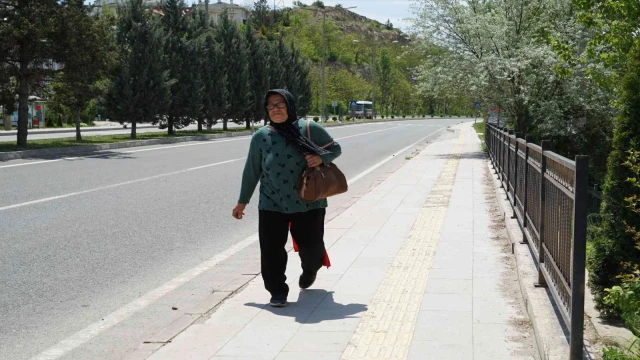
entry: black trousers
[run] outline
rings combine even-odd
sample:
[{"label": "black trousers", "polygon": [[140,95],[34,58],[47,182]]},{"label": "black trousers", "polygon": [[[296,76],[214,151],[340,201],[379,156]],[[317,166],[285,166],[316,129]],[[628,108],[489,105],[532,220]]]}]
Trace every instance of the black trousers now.
[{"label": "black trousers", "polygon": [[316,272],[321,268],[325,250],[323,238],[324,234],[324,222],[326,209],[316,209],[301,213],[287,214],[278,212],[262,210],[259,211],[259,238],[261,253],[261,270],[266,290],[270,292],[272,296],[287,296],[289,291],[285,274],[288,256],[285,247],[288,238],[289,228],[291,222],[291,235],[299,247],[302,269],[309,272]]}]

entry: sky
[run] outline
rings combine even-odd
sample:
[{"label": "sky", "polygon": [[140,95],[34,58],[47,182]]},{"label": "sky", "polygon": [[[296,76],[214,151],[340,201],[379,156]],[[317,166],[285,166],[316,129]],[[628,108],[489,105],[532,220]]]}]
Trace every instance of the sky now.
[{"label": "sky", "polygon": [[[405,19],[413,16],[411,11],[410,6],[414,1],[408,0],[322,0],[326,6],[333,6],[340,3],[343,7],[357,6],[357,8],[349,10],[358,14],[378,21],[384,24],[388,19],[395,27],[405,31],[410,27],[410,22]],[[276,2],[288,7],[292,6],[293,0],[276,0]],[[311,4],[314,0],[302,0],[302,3]],[[244,0],[238,1],[236,0],[239,5],[249,1]],[[273,0],[269,0],[271,4]]]},{"label": "sky", "polygon": [[[406,19],[413,16],[410,7],[414,0],[323,0],[324,4],[328,6],[334,6],[339,3],[344,7],[356,6],[356,8],[349,10],[358,14],[378,21],[384,24],[389,19],[394,27],[406,31],[410,28],[410,22]],[[292,7],[294,0],[275,0],[277,7]],[[235,0],[234,3],[240,5],[248,7],[253,4],[254,0]],[[197,3],[199,0],[184,0],[188,4]],[[302,0],[303,3],[310,4],[315,0]],[[274,0],[269,0],[270,6],[273,6]],[[214,3],[218,0],[210,0],[210,3]],[[88,3],[93,3],[95,0],[89,0]],[[223,0],[223,2],[229,2],[229,0]]]}]

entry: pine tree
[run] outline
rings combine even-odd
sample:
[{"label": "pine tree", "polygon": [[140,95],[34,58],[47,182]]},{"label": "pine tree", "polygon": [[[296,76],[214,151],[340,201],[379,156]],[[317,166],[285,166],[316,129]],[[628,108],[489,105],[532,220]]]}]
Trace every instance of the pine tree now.
[{"label": "pine tree", "polygon": [[253,103],[248,113],[248,120],[246,123],[247,129],[251,128],[250,121],[258,122],[265,117],[264,108],[264,95],[268,89],[269,83],[269,74],[268,70],[269,62],[267,51],[266,43],[255,35],[252,25],[247,24],[245,38],[249,55],[250,90],[251,90]]},{"label": "pine tree", "polygon": [[[296,73],[298,74],[296,87],[298,115],[303,117],[307,115],[310,110],[312,101],[311,82],[309,74],[310,70],[308,64],[306,60],[298,56],[298,60],[295,65]],[[296,52],[299,50],[295,50]]]},{"label": "pine tree", "polygon": [[223,52],[220,45],[216,43],[213,33],[209,32],[206,37],[204,46],[205,56],[205,62],[202,71],[202,78],[204,87],[203,96],[203,114],[207,122],[207,128],[209,129],[218,122],[218,119],[225,117],[226,101],[226,77],[224,71],[224,65],[223,61],[224,57]]},{"label": "pine tree", "polygon": [[96,98],[101,91],[97,84],[107,73],[111,66],[111,50],[113,45],[109,23],[103,19],[94,18],[89,14],[90,8],[84,5],[82,0],[65,0],[62,12],[66,25],[62,31],[61,42],[65,67],[59,78],[60,85],[57,91],[61,92],[65,103],[73,111],[76,128],[76,140],[81,141],[82,137],[80,129],[81,113],[90,101]]},{"label": "pine tree", "polygon": [[118,8],[119,18],[117,29],[117,36],[119,45],[118,54],[118,61],[113,73],[111,86],[106,97],[106,106],[110,115],[122,123],[126,121],[131,121],[131,137],[136,139],[136,124],[146,122],[156,122],[168,107],[170,102],[170,83],[168,79],[169,74],[165,69],[163,53],[164,39],[161,30],[153,24],[143,0],[129,0],[124,6]]},{"label": "pine tree", "polygon": [[204,69],[207,65],[206,37],[210,32],[204,10],[197,8],[191,11],[187,34],[185,38],[190,55],[187,59],[189,69],[185,76],[188,76],[188,80],[192,88],[192,96],[194,101],[190,102],[190,108],[188,111],[197,121],[198,127],[198,131],[202,131],[202,126],[206,119],[204,111],[204,102],[205,80],[203,75]]},{"label": "pine tree", "polygon": [[615,122],[613,148],[608,159],[606,181],[603,190],[603,202],[601,213],[603,220],[601,229],[593,244],[593,252],[589,255],[590,275],[590,284],[598,302],[606,294],[605,290],[621,282],[620,277],[640,270],[640,208],[638,204],[640,197],[639,174],[635,172],[632,151],[637,151],[640,147],[640,41],[636,39],[636,43],[627,56],[626,71],[620,82],[621,97],[620,102],[620,112]]},{"label": "pine tree", "polygon": [[223,122],[223,129],[227,130],[228,119],[238,123],[244,120],[244,118],[252,103],[251,96],[251,92],[249,88],[248,55],[245,42],[235,23],[229,19],[226,10],[220,16],[220,22],[218,26],[217,37],[223,51],[224,65],[224,71],[226,75],[226,105],[227,105]]},{"label": "pine tree", "polygon": [[166,37],[164,51],[167,58],[167,69],[173,82],[171,89],[171,105],[167,111],[167,120],[168,134],[173,136],[175,128],[183,128],[197,118],[201,107],[201,98],[198,94],[200,90],[196,81],[199,72],[197,59],[193,58],[198,56],[198,45],[187,38],[189,29],[189,17],[185,15],[187,8],[183,0],[167,0],[163,4],[163,16],[161,21]]},{"label": "pine tree", "polygon": [[288,52],[281,36],[277,43],[270,45],[269,54],[269,89],[282,88],[287,88],[286,79],[286,74],[287,70],[284,62],[288,55]]}]

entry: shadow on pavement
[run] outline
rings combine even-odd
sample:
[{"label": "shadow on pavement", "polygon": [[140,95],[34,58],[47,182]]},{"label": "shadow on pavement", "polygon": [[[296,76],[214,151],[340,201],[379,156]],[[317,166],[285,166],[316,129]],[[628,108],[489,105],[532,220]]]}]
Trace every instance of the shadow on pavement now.
[{"label": "shadow on pavement", "polygon": [[246,306],[258,308],[271,312],[280,316],[294,317],[296,322],[303,324],[316,324],[325,321],[338,320],[350,318],[360,318],[354,315],[367,311],[367,305],[354,303],[350,304],[341,304],[334,301],[332,291],[315,289],[301,291],[297,301],[293,302],[289,302],[287,307],[281,308],[272,307],[267,304],[257,303],[245,303]]}]

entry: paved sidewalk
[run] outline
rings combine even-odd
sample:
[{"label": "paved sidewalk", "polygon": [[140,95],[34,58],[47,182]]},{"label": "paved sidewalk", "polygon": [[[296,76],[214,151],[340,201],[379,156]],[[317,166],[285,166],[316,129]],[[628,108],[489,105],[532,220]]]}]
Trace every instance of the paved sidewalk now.
[{"label": "paved sidewalk", "polygon": [[496,226],[503,220],[494,216],[496,208],[494,190],[485,183],[489,175],[476,135],[468,123],[454,127],[340,215],[327,224],[325,240],[333,266],[321,270],[311,290],[297,290],[297,279],[301,272],[298,255],[290,252],[287,274],[291,289],[288,307],[276,309],[265,305],[270,298],[258,276],[245,289],[223,303],[203,322],[193,325],[155,353],[150,359],[274,359],[278,360],[353,359],[537,359],[533,336],[522,302],[510,246],[502,227]]}]

